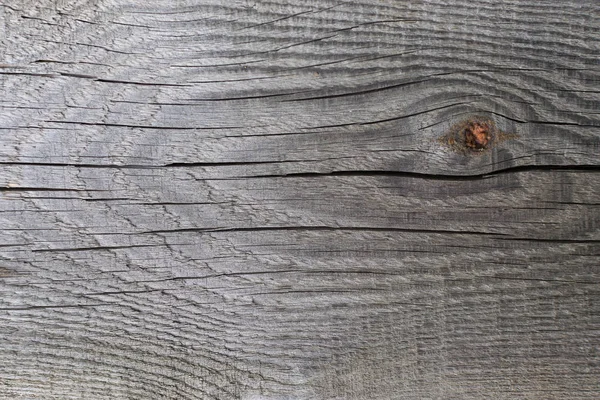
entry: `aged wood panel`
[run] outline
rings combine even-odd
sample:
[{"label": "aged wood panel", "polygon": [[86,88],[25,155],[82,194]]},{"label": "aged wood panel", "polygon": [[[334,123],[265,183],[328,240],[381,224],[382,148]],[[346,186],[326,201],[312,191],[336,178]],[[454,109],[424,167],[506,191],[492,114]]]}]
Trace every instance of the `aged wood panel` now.
[{"label": "aged wood panel", "polygon": [[[596,399],[600,397],[600,5],[596,0],[542,1],[381,0],[323,1],[108,0],[0,0],[0,398],[15,399]],[[457,122],[475,115],[491,119],[504,136],[483,152],[459,151],[444,139]]]}]

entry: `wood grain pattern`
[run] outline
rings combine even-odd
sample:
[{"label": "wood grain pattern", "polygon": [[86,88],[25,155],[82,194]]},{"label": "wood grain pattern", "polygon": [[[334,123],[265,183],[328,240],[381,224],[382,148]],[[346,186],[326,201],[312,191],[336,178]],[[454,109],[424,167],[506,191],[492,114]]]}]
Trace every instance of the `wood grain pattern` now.
[{"label": "wood grain pattern", "polygon": [[[0,1],[0,399],[348,399],[596,399],[600,397],[600,6],[596,0],[542,1],[441,0],[255,1],[178,0]],[[458,152],[439,141],[455,123],[472,115],[483,115],[512,137],[479,154]]]}]

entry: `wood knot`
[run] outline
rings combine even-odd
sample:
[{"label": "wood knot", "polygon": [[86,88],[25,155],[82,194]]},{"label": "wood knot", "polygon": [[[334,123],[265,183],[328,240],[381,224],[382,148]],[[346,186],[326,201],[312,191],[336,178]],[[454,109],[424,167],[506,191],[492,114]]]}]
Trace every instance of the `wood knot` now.
[{"label": "wood knot", "polygon": [[458,152],[469,154],[477,153],[481,153],[492,148],[499,143],[509,139],[513,139],[519,136],[515,134],[508,134],[500,131],[496,126],[495,122],[490,118],[482,116],[473,116],[453,125],[445,135],[439,138],[439,142]]},{"label": "wood knot", "polygon": [[470,121],[464,129],[463,133],[465,140],[465,145],[470,148],[477,150],[484,150],[490,141],[491,135],[491,131],[490,127],[487,122],[475,121]]}]

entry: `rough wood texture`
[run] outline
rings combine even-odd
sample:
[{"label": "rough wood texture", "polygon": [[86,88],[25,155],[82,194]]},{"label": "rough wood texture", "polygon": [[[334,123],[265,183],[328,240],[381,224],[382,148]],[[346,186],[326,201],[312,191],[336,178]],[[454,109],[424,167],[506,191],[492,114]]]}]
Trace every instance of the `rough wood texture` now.
[{"label": "rough wood texture", "polygon": [[[600,399],[600,3],[596,0],[534,1],[458,0],[238,1],[206,0],[0,0],[0,399],[346,399]],[[474,114],[486,116],[512,137],[479,154],[456,152],[438,141],[457,121]]]}]

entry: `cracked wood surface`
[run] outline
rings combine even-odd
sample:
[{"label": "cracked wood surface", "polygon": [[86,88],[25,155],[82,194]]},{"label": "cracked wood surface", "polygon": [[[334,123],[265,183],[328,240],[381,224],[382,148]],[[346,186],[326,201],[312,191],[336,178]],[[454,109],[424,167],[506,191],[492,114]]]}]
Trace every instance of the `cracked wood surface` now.
[{"label": "cracked wood surface", "polygon": [[[152,0],[0,0],[0,399],[345,399],[598,399],[600,395],[600,4],[595,0],[540,1],[442,0],[254,1],[183,0],[175,2]],[[479,154],[456,151],[439,141],[454,124],[474,114],[489,118],[510,138]]]}]

